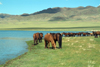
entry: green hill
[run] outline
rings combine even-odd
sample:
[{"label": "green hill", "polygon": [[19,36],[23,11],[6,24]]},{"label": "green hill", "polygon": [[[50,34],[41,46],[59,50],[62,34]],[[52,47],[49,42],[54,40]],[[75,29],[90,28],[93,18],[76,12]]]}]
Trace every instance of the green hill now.
[{"label": "green hill", "polygon": [[[68,8],[66,7],[62,8],[58,7],[45,9],[41,11],[30,14],[25,13],[21,15],[14,15],[4,14],[0,14],[0,19],[2,23],[4,20],[7,21],[5,20],[10,21],[27,21],[25,20],[29,21],[40,20],[53,21],[65,20],[64,21],[66,20],[75,19],[77,20],[88,19],[92,18],[90,19],[96,19],[97,18],[98,19],[100,17],[95,17],[99,15],[100,15],[100,6],[96,7],[89,6],[85,7],[79,6],[81,7],[73,8]],[[87,16],[87,18],[83,17],[86,16]]]},{"label": "green hill", "polygon": [[[85,7],[79,6],[81,7],[74,8],[70,8],[64,7],[60,8],[62,7],[57,7],[45,9],[41,11],[36,12],[31,14],[25,13],[21,15],[14,15],[4,14],[0,14],[0,28],[19,28],[26,27],[24,28],[29,27],[66,27],[66,25],[69,27],[79,27],[80,25],[82,26],[96,26],[100,24],[96,24],[94,23],[99,23],[100,19],[99,20],[100,16],[100,6],[96,7],[89,6]],[[57,22],[56,24],[52,25],[51,22],[53,23]],[[65,22],[65,24],[59,24],[62,23]],[[89,23],[86,25],[84,24]],[[82,25],[80,24],[81,22],[82,24]],[[73,24],[74,23],[76,24]],[[91,22],[91,25],[90,24]]]}]

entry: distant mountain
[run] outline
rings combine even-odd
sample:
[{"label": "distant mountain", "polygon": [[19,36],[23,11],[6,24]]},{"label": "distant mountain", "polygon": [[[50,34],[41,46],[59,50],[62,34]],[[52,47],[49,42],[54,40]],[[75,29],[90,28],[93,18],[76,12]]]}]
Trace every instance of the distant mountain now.
[{"label": "distant mountain", "polygon": [[43,11],[36,12],[30,15],[34,15],[43,13],[47,13],[51,14],[56,13],[61,11],[61,8],[57,7],[58,8],[50,8],[42,10]]},{"label": "distant mountain", "polygon": [[[89,6],[85,7],[79,6],[81,7],[74,8],[70,8],[64,7],[62,8],[58,7],[45,9],[41,11],[40,11],[30,14],[25,13],[21,15],[14,15],[4,14],[0,14],[0,18],[4,18],[0,20],[4,21],[2,20],[7,19],[9,22],[9,20],[12,21],[12,20],[17,21],[32,21],[37,20],[42,21],[40,20],[53,21],[58,21],[62,20],[60,21],[64,20],[62,21],[70,20],[74,20],[72,19],[77,20],[89,19],[93,19],[97,18],[98,20],[98,17],[91,17],[89,16],[100,15],[100,6],[96,7]],[[86,16],[87,16],[87,18],[83,17]]]},{"label": "distant mountain", "polygon": [[1,18],[11,17],[10,16],[9,14],[2,14],[1,12],[0,17]]},{"label": "distant mountain", "polygon": [[64,13],[66,13],[66,15],[74,14],[79,15],[88,15],[86,14],[90,15],[97,14],[100,12],[99,8],[100,10],[100,6],[96,7],[90,6],[85,7],[79,6],[81,7],[73,8],[68,8],[66,7],[62,8],[58,7],[45,9],[41,11],[33,13],[34,14],[30,14],[30,15],[43,14],[43,13],[54,14],[59,12]]}]

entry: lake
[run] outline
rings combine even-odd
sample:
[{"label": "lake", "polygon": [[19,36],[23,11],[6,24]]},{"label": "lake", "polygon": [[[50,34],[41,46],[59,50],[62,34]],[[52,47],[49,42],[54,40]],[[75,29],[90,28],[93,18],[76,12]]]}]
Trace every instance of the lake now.
[{"label": "lake", "polygon": [[[27,49],[28,47],[25,41],[33,40],[33,34],[39,32],[39,33],[43,33],[43,35],[47,34],[48,33],[55,33],[70,32],[76,32],[74,31],[18,31],[4,30],[0,30],[0,64],[4,64],[5,62],[9,60],[17,57],[18,56],[23,54],[29,50]],[[79,32],[78,30],[77,32]]]}]

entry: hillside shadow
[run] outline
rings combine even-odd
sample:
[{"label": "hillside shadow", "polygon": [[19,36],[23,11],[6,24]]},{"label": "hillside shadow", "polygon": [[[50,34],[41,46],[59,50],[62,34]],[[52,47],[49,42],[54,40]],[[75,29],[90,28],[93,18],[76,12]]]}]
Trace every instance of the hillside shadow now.
[{"label": "hillside shadow", "polygon": [[58,16],[59,17],[54,17],[49,20],[50,21],[66,21],[66,17],[62,17]]},{"label": "hillside shadow", "polygon": [[53,14],[54,13],[60,12],[61,9],[59,8],[49,8],[38,12],[36,12],[30,15],[33,15],[45,13]]}]

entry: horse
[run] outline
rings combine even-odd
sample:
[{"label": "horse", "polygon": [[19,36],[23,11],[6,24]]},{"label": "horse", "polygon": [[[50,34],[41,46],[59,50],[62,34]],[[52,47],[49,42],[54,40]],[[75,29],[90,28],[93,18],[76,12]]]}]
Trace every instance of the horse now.
[{"label": "horse", "polygon": [[98,34],[100,38],[100,31],[99,31],[94,32],[93,30],[93,36],[94,34],[95,38],[98,38]]},{"label": "horse", "polygon": [[93,36],[93,33],[90,33],[90,36]]},{"label": "horse", "polygon": [[83,33],[83,36],[86,36],[87,34],[88,33]]},{"label": "horse", "polygon": [[43,34],[44,33],[40,33],[39,32],[40,36],[39,42],[42,42]]},{"label": "horse", "polygon": [[69,36],[70,33],[63,33],[65,32],[61,33],[65,35],[66,36],[64,37]]},{"label": "horse", "polygon": [[55,44],[57,40],[58,41],[59,47],[60,48],[62,48],[62,34],[58,33],[49,33],[52,35],[55,42]]},{"label": "horse", "polygon": [[82,32],[78,32],[80,33],[76,33],[76,35],[81,36]]},{"label": "horse", "polygon": [[34,33],[33,36],[34,41],[34,45],[37,45],[38,43],[38,39],[40,43],[40,34],[38,33]]},{"label": "horse", "polygon": [[[48,33],[44,36],[45,48],[48,48],[49,48],[50,44],[51,41],[52,47],[52,48],[56,49],[56,45],[54,41],[53,36],[49,33]],[[49,43],[49,46],[48,45]],[[47,47],[47,46],[48,46],[48,47]]]},{"label": "horse", "polygon": [[74,36],[75,38],[76,33],[69,33],[69,37],[73,36],[72,37]]},{"label": "horse", "polygon": [[59,44],[59,48],[62,48],[62,34],[58,33],[56,33],[56,37],[55,44],[57,40]]}]

